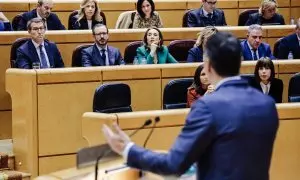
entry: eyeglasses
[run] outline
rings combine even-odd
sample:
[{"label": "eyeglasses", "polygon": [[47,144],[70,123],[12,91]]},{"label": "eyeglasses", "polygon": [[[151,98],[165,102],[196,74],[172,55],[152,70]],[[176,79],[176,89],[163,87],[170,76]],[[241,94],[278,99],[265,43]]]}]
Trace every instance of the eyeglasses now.
[{"label": "eyeglasses", "polygon": [[30,29],[33,31],[40,31],[38,30],[43,31],[45,30],[45,27],[34,27]]},{"label": "eyeglasses", "polygon": [[250,36],[254,39],[258,39],[256,38],[261,39],[264,37],[262,36]]},{"label": "eyeglasses", "polygon": [[108,34],[107,32],[103,32],[99,33],[95,33],[94,36],[99,36],[103,35],[104,36]]},{"label": "eyeglasses", "polygon": [[211,2],[205,1],[205,2],[210,5],[214,5],[218,2],[217,1]]}]

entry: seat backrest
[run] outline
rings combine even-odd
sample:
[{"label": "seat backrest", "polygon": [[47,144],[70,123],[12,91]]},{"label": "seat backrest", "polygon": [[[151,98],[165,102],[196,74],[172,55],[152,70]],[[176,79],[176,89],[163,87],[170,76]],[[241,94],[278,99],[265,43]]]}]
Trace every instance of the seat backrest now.
[{"label": "seat backrest", "polygon": [[108,83],[106,84],[100,85],[96,90],[94,95],[93,104],[93,111],[96,112],[109,113],[128,112],[132,112],[131,103],[131,92],[130,88],[127,84],[121,83]]},{"label": "seat backrest", "polygon": [[11,68],[16,68],[16,63],[17,53],[17,49],[22,45],[29,40],[30,40],[30,38],[24,37],[22,38],[20,38],[16,39],[14,43],[12,44],[10,54],[10,60]]},{"label": "seat backrest", "polygon": [[246,23],[249,18],[250,15],[258,12],[258,10],[256,9],[247,9],[249,10],[244,10],[244,11],[240,13],[238,20],[238,26],[245,26]]},{"label": "seat backrest", "polygon": [[133,13],[136,13],[136,10],[132,11],[126,11],[121,13],[118,18],[116,22],[115,29],[129,29],[131,24],[132,24],[132,21]]},{"label": "seat backrest", "polygon": [[14,31],[17,31],[18,30],[18,26],[21,19],[22,19],[22,14],[24,13],[21,13],[17,15],[12,19],[12,27]]},{"label": "seat backrest", "polygon": [[195,9],[191,9],[186,11],[185,12],[182,19],[182,27],[188,27],[187,23],[188,21],[188,15],[190,11],[194,10]]},{"label": "seat backrest", "polygon": [[[72,17],[78,15],[78,10],[75,10],[69,15],[68,20],[68,30],[72,30],[73,29],[71,21]],[[105,15],[101,10],[100,15],[102,16],[103,20],[103,24],[106,25],[106,16]]]},{"label": "seat backrest", "polygon": [[288,98],[288,102],[300,102],[300,96],[289,96]]},{"label": "seat backrest", "polygon": [[280,43],[283,38],[284,37],[277,39],[277,40],[274,45],[273,49],[273,53],[274,57],[278,58],[279,48]]},{"label": "seat backrest", "polygon": [[177,61],[182,62],[186,62],[188,54],[188,51],[193,47],[196,42],[196,40],[172,40],[168,46],[168,49],[170,53]]},{"label": "seat backrest", "polygon": [[165,86],[163,96],[163,109],[171,109],[186,108],[187,104],[187,91],[188,87],[190,87],[193,82],[193,78],[181,78],[183,79],[178,79],[172,80]]},{"label": "seat backrest", "polygon": [[298,73],[293,76],[292,77],[289,82],[288,97],[296,96],[300,96],[300,73]]},{"label": "seat backrest", "polygon": [[135,41],[130,43],[129,43],[125,49],[124,54],[124,60],[126,64],[132,64],[135,56],[136,56],[137,53],[136,52],[137,48],[141,46],[142,44],[143,46],[143,42],[141,41]]},{"label": "seat backrest", "polygon": [[81,51],[84,49],[89,47],[93,45],[94,44],[82,44],[84,45],[80,45],[76,47],[73,51],[72,56],[72,67],[82,67],[82,55]]}]

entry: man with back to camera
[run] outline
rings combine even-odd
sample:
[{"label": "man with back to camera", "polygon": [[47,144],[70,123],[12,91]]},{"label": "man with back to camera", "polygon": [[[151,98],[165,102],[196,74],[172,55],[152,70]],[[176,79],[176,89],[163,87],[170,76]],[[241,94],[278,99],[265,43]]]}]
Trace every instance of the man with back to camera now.
[{"label": "man with back to camera", "polygon": [[45,26],[44,22],[40,19],[38,18],[34,18],[29,21],[27,25],[28,31],[31,37],[31,39],[26,42],[17,49],[17,52],[16,65],[18,68],[27,69],[32,69],[34,63],[38,63],[41,69],[42,68],[57,68],[64,67],[64,63],[62,59],[61,55],[55,43],[49,41],[44,39],[45,35]]},{"label": "man with back to camera", "polygon": [[23,13],[22,16],[22,17],[18,24],[17,30],[27,30],[27,22],[32,19],[35,18],[39,18],[43,20],[45,24],[46,30],[65,30],[65,28],[63,24],[61,22],[56,14],[51,12],[52,9],[54,5],[52,0],[38,0],[37,7],[31,11]]},{"label": "man with back to camera", "polygon": [[106,26],[102,24],[97,24],[93,27],[92,31],[95,42],[93,46],[86,48],[82,50],[82,66],[86,67],[93,66],[107,66],[124,64],[124,61],[120,52],[117,48],[110,46],[107,45],[109,37],[109,32]]},{"label": "man with back to camera", "polygon": [[215,26],[226,26],[227,24],[225,18],[225,16],[223,10],[219,9],[216,8],[216,6],[217,0],[202,0],[203,6],[202,4],[201,8],[190,11],[188,14],[187,26],[190,27],[196,27]]},{"label": "man with back to camera", "polygon": [[295,33],[294,33],[283,38],[280,42],[278,55],[278,59],[288,59],[289,53],[293,54],[291,55],[293,56],[289,58],[298,59],[300,59],[300,18],[299,18],[296,23]]},{"label": "man with back to camera", "polygon": [[168,153],[161,153],[150,151],[135,145],[116,123],[113,125],[115,133],[105,124],[102,129],[105,137],[112,150],[123,156],[127,162],[128,166],[165,175],[179,175],[184,173],[193,163],[197,163],[197,178],[201,180],[269,180],[269,170],[273,146],[279,122],[276,108],[274,100],[270,97],[249,86],[246,80],[241,79],[239,72],[241,64],[241,47],[238,39],[229,33],[219,32],[210,38],[206,45],[204,60],[204,70],[213,85],[215,85],[215,91],[209,95],[203,97],[199,99],[192,105],[191,110],[186,119],[185,125]]},{"label": "man with back to camera", "polygon": [[263,57],[268,57],[273,60],[275,58],[272,53],[271,50],[270,45],[266,43],[262,42],[263,36],[263,31],[261,26],[257,24],[253,24],[255,25],[251,25],[248,27],[247,40],[242,41],[241,44],[242,49],[243,59],[247,61],[252,60],[257,60]]}]

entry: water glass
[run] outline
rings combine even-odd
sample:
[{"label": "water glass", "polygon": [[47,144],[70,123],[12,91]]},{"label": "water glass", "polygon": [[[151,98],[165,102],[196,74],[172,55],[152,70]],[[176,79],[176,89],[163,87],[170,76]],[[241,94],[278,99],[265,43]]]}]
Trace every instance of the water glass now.
[{"label": "water glass", "polygon": [[32,69],[40,69],[40,62],[33,62],[32,65]]},{"label": "water glass", "polygon": [[141,57],[140,60],[140,64],[147,64],[147,60],[146,57]]}]

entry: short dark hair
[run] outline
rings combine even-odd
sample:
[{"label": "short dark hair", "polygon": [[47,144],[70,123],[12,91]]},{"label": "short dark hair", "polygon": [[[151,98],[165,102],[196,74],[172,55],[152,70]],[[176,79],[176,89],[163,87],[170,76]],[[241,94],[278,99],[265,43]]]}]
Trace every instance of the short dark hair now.
[{"label": "short dark hair", "polygon": [[145,18],[145,15],[143,11],[142,10],[142,5],[144,1],[148,1],[151,6],[151,17],[153,16],[155,9],[155,5],[153,1],[154,0],[138,0],[137,3],[137,8],[136,6],[138,14],[143,18]]},{"label": "short dark hair", "polygon": [[94,25],[92,29],[92,32],[94,36],[95,34],[95,29],[98,27],[105,27],[107,31],[108,34],[109,32],[109,31],[106,25],[98,23],[99,24]]},{"label": "short dark hair", "polygon": [[239,40],[236,37],[229,33],[225,32],[217,32],[217,33],[211,36],[207,42],[204,53],[208,56],[211,65],[218,75],[223,76],[221,77],[235,76],[239,74],[239,72],[241,64],[241,48]]},{"label": "short dark hair", "polygon": [[46,28],[45,24],[43,20],[39,18],[34,18],[30,20],[27,22],[27,30],[31,30],[31,27],[32,23],[43,23],[44,28]]},{"label": "short dark hair", "polygon": [[275,70],[274,65],[271,59],[267,57],[263,57],[265,58],[260,58],[257,62],[255,68],[254,74],[255,76],[255,80],[258,82],[262,81],[261,80],[259,76],[259,72],[258,74],[259,69],[264,67],[265,68],[269,68],[271,70],[271,74],[269,79],[267,80],[272,81],[274,77],[275,79]]},{"label": "short dark hair", "polygon": [[159,46],[160,48],[163,44],[163,37],[161,32],[158,28],[154,27],[150,28],[148,28],[145,33],[144,36],[143,41],[146,46],[148,46],[147,39],[147,35],[149,31],[153,29],[157,30],[159,34],[160,42]]},{"label": "short dark hair", "polygon": [[199,65],[196,70],[194,74],[194,80],[192,86],[193,87],[194,87],[196,92],[201,95],[204,95],[206,91],[206,89],[203,89],[203,87],[200,79],[200,75],[203,69],[203,65]]}]

